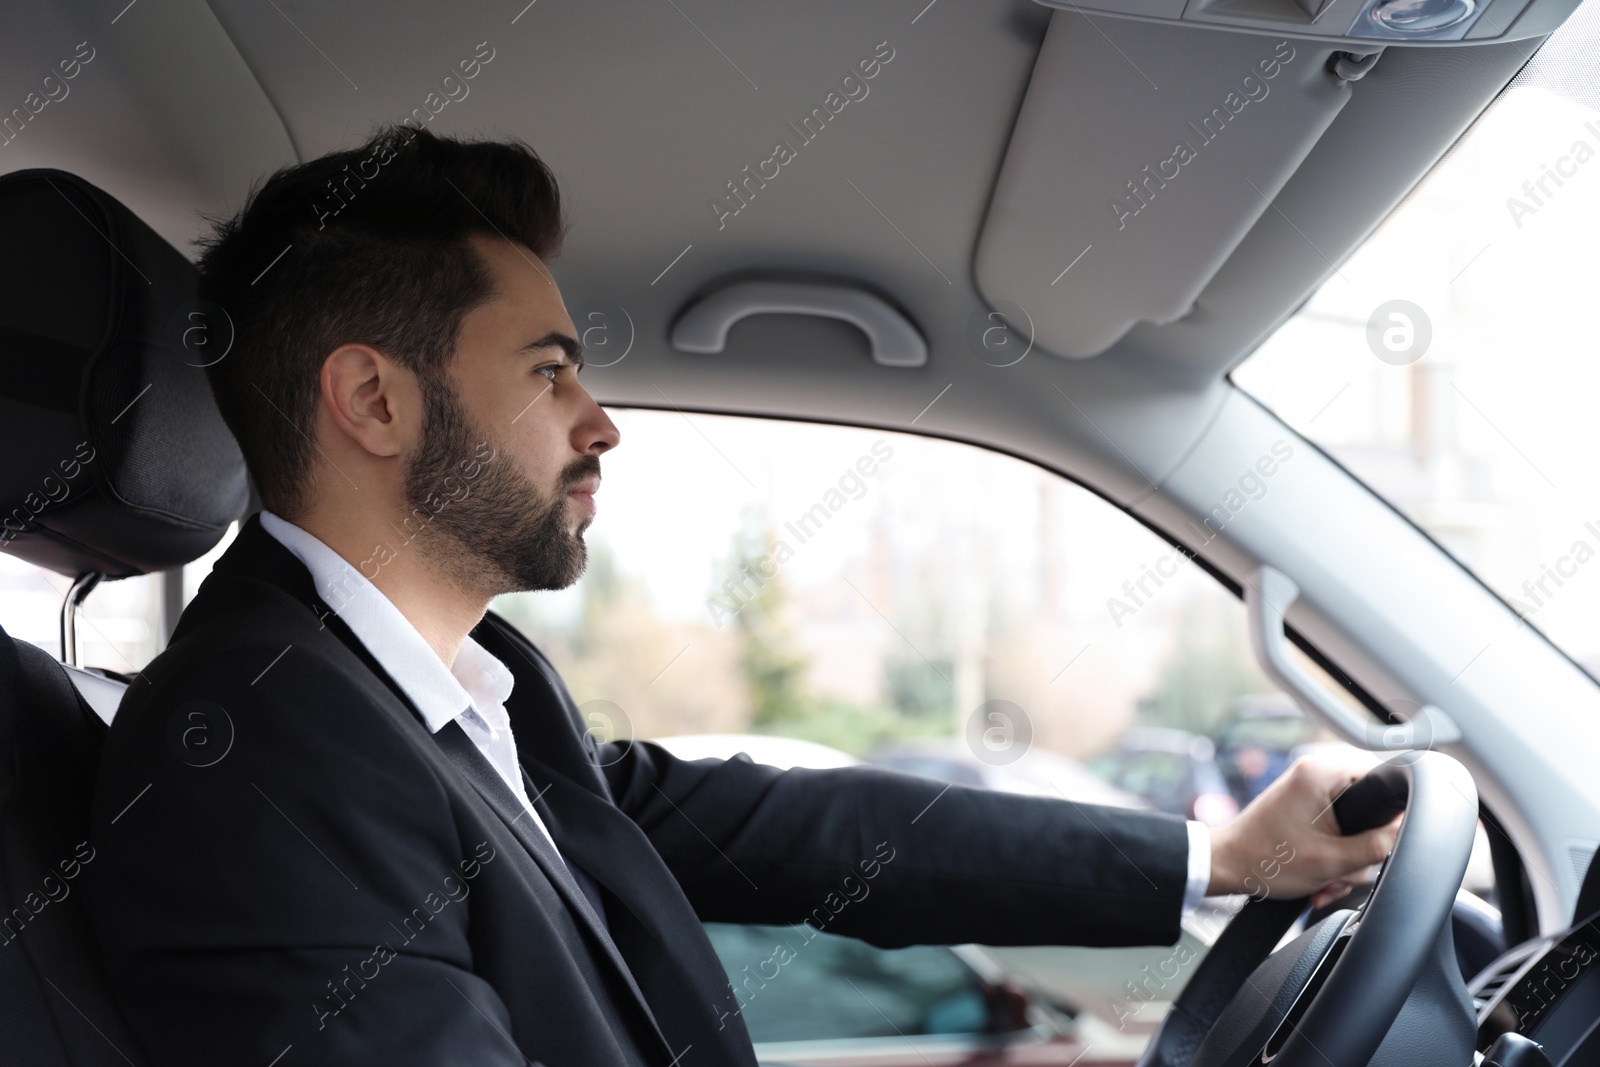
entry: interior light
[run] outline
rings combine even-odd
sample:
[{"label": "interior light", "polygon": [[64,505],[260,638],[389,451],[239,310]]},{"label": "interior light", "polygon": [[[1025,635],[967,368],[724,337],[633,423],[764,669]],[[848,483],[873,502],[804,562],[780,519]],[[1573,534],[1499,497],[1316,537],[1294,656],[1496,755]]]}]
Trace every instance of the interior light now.
[{"label": "interior light", "polygon": [[1419,36],[1433,34],[1455,25],[1472,16],[1476,8],[1475,0],[1383,0],[1371,9],[1369,18],[1395,34]]}]

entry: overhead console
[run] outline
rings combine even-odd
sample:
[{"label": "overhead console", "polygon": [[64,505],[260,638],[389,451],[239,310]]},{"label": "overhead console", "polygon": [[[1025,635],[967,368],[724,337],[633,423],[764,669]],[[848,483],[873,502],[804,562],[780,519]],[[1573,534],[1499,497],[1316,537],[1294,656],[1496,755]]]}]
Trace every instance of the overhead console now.
[{"label": "overhead console", "polygon": [[[1548,33],[1570,13],[1576,0],[1055,0],[1062,9],[1053,14],[1009,143],[975,252],[974,281],[988,304],[1041,349],[1071,359],[1089,358],[1106,351],[1139,323],[1166,325],[1192,313],[1203,290],[1300,167],[1366,75],[1397,40],[1367,31],[1356,17],[1407,27],[1406,46],[1461,48],[1511,37]],[[1462,4],[1474,10],[1449,26],[1413,32],[1441,4]],[[1094,17],[1100,12],[1136,20],[1137,24]]]},{"label": "overhead console", "polygon": [[1058,9],[1244,30],[1269,34],[1288,34],[1305,40],[1342,41],[1353,44],[1490,42],[1544,36],[1556,29],[1576,7],[1579,0],[1035,0],[1042,5]]}]

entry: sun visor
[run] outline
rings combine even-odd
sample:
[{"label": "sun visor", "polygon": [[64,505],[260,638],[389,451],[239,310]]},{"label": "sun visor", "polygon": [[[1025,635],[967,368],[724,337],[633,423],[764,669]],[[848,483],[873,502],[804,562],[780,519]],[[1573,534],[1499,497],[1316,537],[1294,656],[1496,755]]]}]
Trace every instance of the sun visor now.
[{"label": "sun visor", "polygon": [[1138,322],[1162,324],[1181,318],[1291,176],[1349,98],[1350,85],[1327,70],[1334,47],[1296,40],[1156,24],[1100,20],[1057,11],[1051,21],[1007,151],[976,250],[976,285],[991,306],[1044,350],[1071,358],[1088,358],[1105,351]]}]

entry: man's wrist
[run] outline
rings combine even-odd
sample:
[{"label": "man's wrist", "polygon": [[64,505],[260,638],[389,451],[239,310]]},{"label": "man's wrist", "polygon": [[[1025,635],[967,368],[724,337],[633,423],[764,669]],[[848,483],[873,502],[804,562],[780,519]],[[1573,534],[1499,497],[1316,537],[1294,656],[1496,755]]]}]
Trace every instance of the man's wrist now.
[{"label": "man's wrist", "polygon": [[1243,878],[1236,868],[1234,853],[1235,849],[1233,823],[1211,829],[1210,870],[1206,895],[1223,895],[1240,892]]}]

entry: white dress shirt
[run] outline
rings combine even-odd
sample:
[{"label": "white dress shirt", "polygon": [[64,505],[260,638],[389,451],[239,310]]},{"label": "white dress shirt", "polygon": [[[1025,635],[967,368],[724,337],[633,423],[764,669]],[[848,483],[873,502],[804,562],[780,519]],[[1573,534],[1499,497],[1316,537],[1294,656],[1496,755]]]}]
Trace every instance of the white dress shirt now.
[{"label": "white dress shirt", "polygon": [[514,739],[504,703],[514,687],[514,677],[501,661],[468,636],[463,641],[453,666],[449,668],[396,606],[361,573],[315,536],[266,510],[261,511],[262,527],[299,559],[309,570],[317,592],[416,706],[430,732],[435,733],[455,720],[504,780],[559,857],[560,851],[530,800],[523,783]]},{"label": "white dress shirt", "polygon": [[1206,895],[1211,873],[1211,844],[1209,827],[1204,823],[1190,819],[1187,823],[1189,849],[1187,882],[1182,908],[1184,915],[1192,912]]}]

